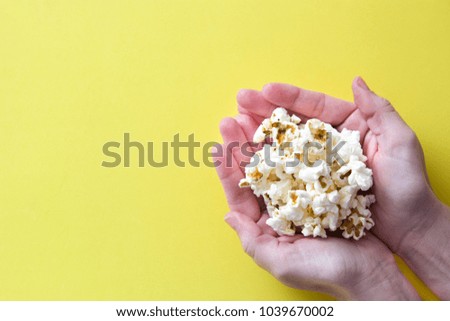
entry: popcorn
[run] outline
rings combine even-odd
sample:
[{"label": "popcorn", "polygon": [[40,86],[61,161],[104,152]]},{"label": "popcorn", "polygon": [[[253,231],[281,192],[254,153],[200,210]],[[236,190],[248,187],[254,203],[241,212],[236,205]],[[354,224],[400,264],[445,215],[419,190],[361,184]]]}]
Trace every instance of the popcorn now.
[{"label": "popcorn", "polygon": [[357,185],[361,190],[366,191],[372,186],[372,170],[366,167],[364,163],[359,160],[358,156],[353,155],[349,157],[349,162],[345,165],[340,168],[337,172],[340,176],[345,175],[349,173],[348,177],[348,181],[350,185]]},{"label": "popcorn", "polygon": [[[265,119],[255,132],[253,139],[256,143],[271,141],[264,145],[263,149],[256,152],[245,169],[245,177],[239,183],[239,187],[250,187],[256,196],[263,196],[269,217],[265,223],[281,235],[293,235],[299,231],[305,236],[327,238],[327,231],[342,231],[343,237],[357,240],[364,236],[366,231],[374,226],[369,206],[376,201],[374,195],[363,195],[359,192],[368,190],[373,186],[372,171],[364,163],[367,159],[362,150],[359,131],[344,129],[340,132],[328,124],[316,119],[311,119],[302,125],[300,118],[294,115],[289,115],[285,109],[279,107],[274,110],[270,118]],[[332,148],[342,145],[338,151],[339,158],[330,160],[331,164],[327,163],[327,149],[331,143]]]}]

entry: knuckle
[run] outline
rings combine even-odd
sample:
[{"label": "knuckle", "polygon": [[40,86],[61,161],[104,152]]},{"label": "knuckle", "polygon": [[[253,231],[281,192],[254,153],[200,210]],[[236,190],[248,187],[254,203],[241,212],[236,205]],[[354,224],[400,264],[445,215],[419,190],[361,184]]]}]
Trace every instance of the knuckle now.
[{"label": "knuckle", "polygon": [[418,144],[418,142],[419,142],[416,134],[412,129],[408,127],[405,131],[404,136],[404,141],[409,145],[413,145],[413,146]]},{"label": "knuckle", "polygon": [[247,239],[243,239],[241,242],[242,246],[243,249],[246,254],[253,258],[254,256],[254,252],[252,244]]},{"label": "knuckle", "polygon": [[314,105],[312,109],[312,113],[313,117],[321,118],[323,114],[326,101],[326,95],[324,94],[320,94],[319,98]]},{"label": "knuckle", "polygon": [[387,99],[383,97],[379,96],[377,96],[377,100],[376,101],[379,108],[392,109],[393,109],[393,107],[390,101]]}]

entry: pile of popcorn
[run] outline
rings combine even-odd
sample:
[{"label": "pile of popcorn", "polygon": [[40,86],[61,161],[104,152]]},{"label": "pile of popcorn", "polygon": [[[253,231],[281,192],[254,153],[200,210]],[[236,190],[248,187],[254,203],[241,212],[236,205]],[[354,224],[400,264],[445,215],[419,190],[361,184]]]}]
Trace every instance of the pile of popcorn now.
[{"label": "pile of popcorn", "polygon": [[[284,108],[280,107],[274,110],[270,118],[264,120],[255,133],[253,139],[255,143],[271,142],[255,153],[245,169],[246,177],[239,182],[239,187],[250,187],[256,196],[263,196],[270,218],[265,222],[281,235],[294,235],[297,231],[306,236],[327,237],[326,230],[332,231],[341,230],[343,237],[358,240],[374,225],[369,207],[375,200],[374,195],[362,195],[360,191],[366,191],[372,187],[372,170],[365,166],[366,159],[361,148],[359,132],[344,129],[340,132],[328,124],[316,119],[310,119],[304,124],[300,124],[301,119],[294,115],[290,116]],[[336,147],[340,159],[327,159],[327,138],[331,147]],[[338,144],[343,145],[338,150]]]}]

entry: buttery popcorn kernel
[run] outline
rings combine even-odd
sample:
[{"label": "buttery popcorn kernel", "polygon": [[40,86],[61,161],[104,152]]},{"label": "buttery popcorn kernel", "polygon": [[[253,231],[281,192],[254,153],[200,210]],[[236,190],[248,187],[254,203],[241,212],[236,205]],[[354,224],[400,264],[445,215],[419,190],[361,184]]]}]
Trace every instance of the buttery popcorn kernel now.
[{"label": "buttery popcorn kernel", "polygon": [[[340,132],[328,124],[316,119],[311,119],[301,125],[301,119],[294,115],[290,116],[284,108],[279,107],[274,110],[270,118],[265,119],[255,132],[253,139],[256,144],[270,139],[273,145],[265,144],[264,148],[256,152],[245,169],[245,177],[239,183],[239,187],[250,187],[256,196],[263,196],[269,217],[265,223],[281,235],[294,235],[298,230],[305,236],[309,236],[327,238],[327,231],[342,231],[343,237],[358,240],[365,235],[365,230],[371,229],[374,225],[369,208],[375,201],[374,195],[363,195],[359,192],[368,190],[373,186],[372,170],[366,167],[367,157],[363,155],[359,132],[345,129]],[[326,143],[330,137],[333,147],[342,142],[344,143],[338,152],[342,162],[333,159],[331,164],[327,164]],[[265,156],[269,158],[270,162],[266,162]]]}]

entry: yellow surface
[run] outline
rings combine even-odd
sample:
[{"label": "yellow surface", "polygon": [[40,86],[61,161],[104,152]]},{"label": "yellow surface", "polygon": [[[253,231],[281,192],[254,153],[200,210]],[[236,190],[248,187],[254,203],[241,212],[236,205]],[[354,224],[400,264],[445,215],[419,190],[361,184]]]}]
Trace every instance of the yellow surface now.
[{"label": "yellow surface", "polygon": [[[236,237],[223,221],[227,206],[213,168],[199,167],[138,168],[136,156],[132,168],[102,168],[102,145],[108,141],[123,142],[123,132],[129,132],[134,140],[156,142],[157,152],[161,151],[160,141],[170,141],[178,131],[184,140],[192,132],[199,141],[220,140],[218,125],[220,118],[236,114],[235,94],[239,88],[260,88],[266,82],[283,81],[351,100],[350,84],[354,76],[362,75],[371,87],[391,100],[418,135],[423,143],[432,184],[441,199],[450,203],[448,159],[450,152],[448,133],[450,94],[450,5],[449,1],[175,1],[38,1],[0,0],[0,299],[201,300],[209,299],[288,300],[329,298],[320,294],[289,289],[258,268],[242,251]],[[408,273],[424,298],[432,298],[431,293]]]}]

